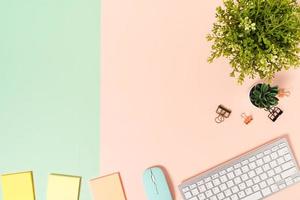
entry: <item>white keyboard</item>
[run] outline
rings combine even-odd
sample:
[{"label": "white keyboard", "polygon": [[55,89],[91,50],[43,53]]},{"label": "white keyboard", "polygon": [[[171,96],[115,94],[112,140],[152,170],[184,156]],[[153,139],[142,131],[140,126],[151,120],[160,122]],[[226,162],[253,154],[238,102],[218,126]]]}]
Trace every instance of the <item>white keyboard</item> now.
[{"label": "white keyboard", "polygon": [[184,200],[256,200],[263,199],[279,191],[300,181],[300,175],[299,168],[288,142],[287,138],[282,138],[262,146],[254,150],[217,167],[201,174],[182,183],[179,187]]}]

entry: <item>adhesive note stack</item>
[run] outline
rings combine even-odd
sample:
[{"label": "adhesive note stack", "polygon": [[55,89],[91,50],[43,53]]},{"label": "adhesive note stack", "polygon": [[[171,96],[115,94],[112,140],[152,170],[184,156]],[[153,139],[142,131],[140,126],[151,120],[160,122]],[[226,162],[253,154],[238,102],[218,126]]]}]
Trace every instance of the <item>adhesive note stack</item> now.
[{"label": "adhesive note stack", "polygon": [[98,178],[92,179],[90,182],[90,184],[94,200],[126,200],[121,181],[119,174],[120,173],[117,173]]},{"label": "adhesive note stack", "polygon": [[6,200],[35,200],[35,196],[33,178],[32,172],[23,172],[21,173],[10,174],[2,175],[1,177],[2,183],[3,199]]},{"label": "adhesive note stack", "polygon": [[78,200],[79,198],[80,191],[81,177],[56,174],[50,174],[48,180],[47,200]]}]

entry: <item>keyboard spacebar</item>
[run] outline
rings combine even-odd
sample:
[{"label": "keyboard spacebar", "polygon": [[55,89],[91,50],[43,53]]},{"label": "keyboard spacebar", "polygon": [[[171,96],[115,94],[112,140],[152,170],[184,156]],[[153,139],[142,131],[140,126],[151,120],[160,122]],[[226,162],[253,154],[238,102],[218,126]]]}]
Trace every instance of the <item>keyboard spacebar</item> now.
[{"label": "keyboard spacebar", "polygon": [[262,199],[263,196],[262,196],[260,192],[257,192],[253,194],[249,196],[247,196],[246,198],[240,199],[243,200],[257,200]]}]

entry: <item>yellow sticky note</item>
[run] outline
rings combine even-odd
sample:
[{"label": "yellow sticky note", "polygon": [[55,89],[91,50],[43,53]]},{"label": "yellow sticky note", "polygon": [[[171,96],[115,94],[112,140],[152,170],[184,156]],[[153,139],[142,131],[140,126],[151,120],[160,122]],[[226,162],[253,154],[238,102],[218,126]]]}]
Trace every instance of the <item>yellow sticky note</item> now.
[{"label": "yellow sticky note", "polygon": [[81,177],[76,176],[72,176],[56,174],[50,174],[48,178],[47,200],[78,200],[79,198],[81,181]]},{"label": "yellow sticky note", "polygon": [[32,172],[24,172],[20,173],[2,175],[1,178],[2,182],[3,198],[5,200],[35,200],[34,185],[33,180],[33,176]]},{"label": "yellow sticky note", "polygon": [[119,173],[115,173],[110,175],[98,178],[92,179],[90,182],[91,189],[93,194],[94,200],[126,200],[122,184]]}]

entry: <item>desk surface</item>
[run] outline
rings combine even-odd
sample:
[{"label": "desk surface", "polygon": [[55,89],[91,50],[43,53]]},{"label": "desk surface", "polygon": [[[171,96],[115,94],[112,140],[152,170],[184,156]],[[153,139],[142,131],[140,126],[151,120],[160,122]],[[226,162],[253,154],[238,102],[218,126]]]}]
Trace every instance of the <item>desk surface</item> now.
[{"label": "desk surface", "polygon": [[[267,118],[267,113],[252,106],[248,98],[249,90],[253,84],[260,80],[248,80],[240,87],[235,80],[229,77],[230,68],[226,59],[221,59],[210,65],[206,61],[210,51],[210,45],[205,38],[214,21],[215,7],[221,4],[221,0],[193,0],[189,1],[175,0],[131,0],[127,1],[119,0],[102,0],[102,33],[101,134],[101,175],[117,171],[121,173],[128,200],[146,199],[142,182],[142,175],[145,168],[154,165],[162,165],[167,169],[176,192],[176,199],[181,199],[176,186],[183,180],[268,141],[285,134],[289,135],[297,157],[300,159],[300,135],[299,131],[300,97],[300,70],[279,73],[275,78],[274,83],[291,91],[292,95],[288,98],[282,99],[279,106],[285,111],[275,124]],[[298,200],[300,196],[300,183],[298,185],[272,196],[269,200]],[[232,109],[232,116],[222,124],[215,124],[214,120],[216,107],[220,104],[224,104]],[[249,126],[244,125],[240,116],[243,111],[254,115],[254,120]]]}]

